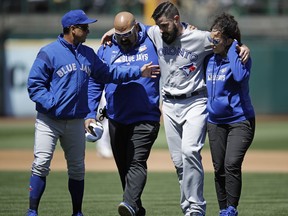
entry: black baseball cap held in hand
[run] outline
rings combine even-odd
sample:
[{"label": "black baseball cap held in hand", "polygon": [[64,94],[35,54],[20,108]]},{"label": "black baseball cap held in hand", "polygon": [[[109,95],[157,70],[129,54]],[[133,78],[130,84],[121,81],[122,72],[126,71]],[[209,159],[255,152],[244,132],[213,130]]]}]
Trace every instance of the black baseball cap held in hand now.
[{"label": "black baseball cap held in hand", "polygon": [[63,28],[65,28],[74,25],[84,24],[88,24],[93,23],[97,21],[97,19],[92,19],[88,18],[88,17],[83,10],[72,10],[68,12],[62,17],[62,24]]}]

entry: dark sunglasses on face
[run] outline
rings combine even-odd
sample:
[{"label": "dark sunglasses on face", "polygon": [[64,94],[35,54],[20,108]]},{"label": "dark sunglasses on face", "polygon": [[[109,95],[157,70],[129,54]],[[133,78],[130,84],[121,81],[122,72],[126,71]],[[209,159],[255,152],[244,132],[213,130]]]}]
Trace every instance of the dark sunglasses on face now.
[{"label": "dark sunglasses on face", "polygon": [[118,38],[126,38],[130,37],[133,33],[133,28],[134,30],[135,25],[130,29],[131,30],[127,32],[122,34],[118,33],[115,32],[115,36]]},{"label": "dark sunglasses on face", "polygon": [[216,39],[212,38],[209,36],[208,37],[209,42],[213,44],[214,45],[218,45],[219,44],[221,40],[220,39]]},{"label": "dark sunglasses on face", "polygon": [[87,25],[74,25],[75,29],[76,28],[82,29],[81,30],[86,32],[87,31],[89,30],[89,26]]}]

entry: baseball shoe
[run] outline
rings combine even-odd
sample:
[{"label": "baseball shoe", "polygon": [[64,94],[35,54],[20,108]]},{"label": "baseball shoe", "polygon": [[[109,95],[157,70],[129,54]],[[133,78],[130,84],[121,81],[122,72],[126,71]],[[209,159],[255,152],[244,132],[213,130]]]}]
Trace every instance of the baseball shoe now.
[{"label": "baseball shoe", "polygon": [[72,216],[85,216],[81,213],[83,212],[79,212],[75,214],[72,214]]},{"label": "baseball shoe", "polygon": [[72,216],[84,216],[81,212],[77,212],[79,213],[72,214]]},{"label": "baseball shoe", "polygon": [[189,215],[192,216],[204,216],[206,215],[199,213],[201,212],[193,212]]},{"label": "baseball shoe", "polygon": [[134,209],[128,204],[124,202],[121,202],[118,207],[118,212],[120,216],[136,216],[135,213]]},{"label": "baseball shoe", "polygon": [[37,211],[36,210],[28,209],[28,212],[27,210],[26,216],[38,216]]},{"label": "baseball shoe", "polygon": [[205,216],[203,214],[196,212],[194,212],[189,215],[191,216]]},{"label": "baseball shoe", "polygon": [[238,213],[237,209],[232,206],[230,206],[226,209],[226,213],[225,216],[237,216],[238,214]]},{"label": "baseball shoe", "polygon": [[226,214],[227,210],[225,209],[223,209],[219,211],[219,216],[226,216]]},{"label": "baseball shoe", "polygon": [[146,216],[146,211],[144,207],[140,207],[139,211],[136,213],[136,216]]}]

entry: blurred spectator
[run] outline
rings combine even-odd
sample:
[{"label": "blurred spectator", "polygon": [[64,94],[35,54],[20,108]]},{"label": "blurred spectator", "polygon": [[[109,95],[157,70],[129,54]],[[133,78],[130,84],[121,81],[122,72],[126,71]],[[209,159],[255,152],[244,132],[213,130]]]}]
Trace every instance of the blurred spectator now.
[{"label": "blurred spectator", "polygon": [[143,13],[143,2],[144,4],[143,0],[132,0],[134,1],[128,0],[117,0],[117,2],[119,6],[119,10],[122,11],[128,11],[134,14],[134,15],[138,15]]},{"label": "blurred spectator", "polygon": [[29,12],[39,12],[43,13],[44,12],[48,12],[49,10],[49,1],[47,0],[27,0],[28,4],[28,7],[27,8]]},{"label": "blurred spectator", "polygon": [[288,1],[286,0],[279,0],[281,1],[277,1],[279,2],[278,7],[278,11],[279,15],[284,15],[286,14],[287,16],[288,12]]},{"label": "blurred spectator", "polygon": [[[143,11],[146,0],[86,0],[84,1],[78,0],[14,0],[0,0],[0,12],[4,11],[6,13],[57,13],[75,8],[81,8],[86,12],[90,12],[99,14],[112,15],[119,11],[124,10],[132,12],[136,15],[143,15]],[[169,0],[180,8],[183,19],[192,19],[193,23],[196,23],[200,26],[213,14],[225,11],[231,11],[247,15],[253,14],[270,15],[288,15],[288,0],[211,0]],[[160,3],[167,0],[154,0]]]}]

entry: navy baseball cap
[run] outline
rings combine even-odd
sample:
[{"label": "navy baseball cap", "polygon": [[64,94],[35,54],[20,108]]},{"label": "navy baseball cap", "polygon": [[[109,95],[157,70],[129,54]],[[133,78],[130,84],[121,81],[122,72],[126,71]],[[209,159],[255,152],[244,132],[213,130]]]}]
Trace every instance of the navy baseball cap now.
[{"label": "navy baseball cap", "polygon": [[97,21],[97,19],[92,19],[88,18],[84,11],[82,10],[72,10],[68,12],[62,17],[62,24],[63,28],[64,28],[68,27],[72,25],[83,24],[88,24],[93,23]]}]

